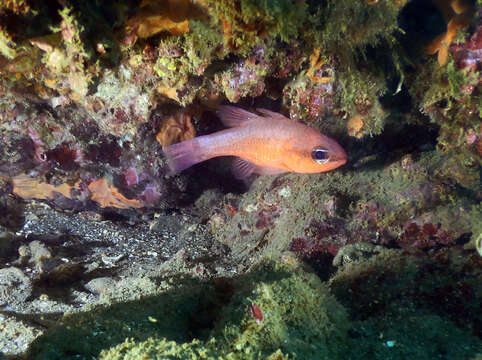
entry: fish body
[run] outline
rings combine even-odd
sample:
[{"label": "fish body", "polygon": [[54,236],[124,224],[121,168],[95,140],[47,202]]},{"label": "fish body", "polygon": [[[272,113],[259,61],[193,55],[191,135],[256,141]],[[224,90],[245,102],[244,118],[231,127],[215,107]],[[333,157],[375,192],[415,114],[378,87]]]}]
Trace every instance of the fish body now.
[{"label": "fish body", "polygon": [[217,113],[224,124],[230,128],[208,135],[202,136],[175,144],[164,149],[172,173],[177,173],[197,163],[219,156],[234,156],[238,158],[234,163],[234,175],[239,178],[248,178],[252,173],[263,174],[277,174],[286,172],[307,173],[317,173],[332,170],[346,163],[346,153],[336,141],[325,136],[315,129],[297,121],[292,120],[278,113],[263,109],[258,109],[259,115],[231,106],[221,106]]}]

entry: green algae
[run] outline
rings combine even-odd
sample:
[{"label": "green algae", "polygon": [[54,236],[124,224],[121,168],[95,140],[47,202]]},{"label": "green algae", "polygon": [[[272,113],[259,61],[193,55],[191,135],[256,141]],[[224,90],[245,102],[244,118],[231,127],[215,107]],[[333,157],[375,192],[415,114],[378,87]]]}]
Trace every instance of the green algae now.
[{"label": "green algae", "polygon": [[276,1],[262,0],[220,1],[205,1],[208,5],[208,10],[213,18],[219,20],[219,26],[223,28],[224,32],[224,45],[229,49],[242,55],[247,55],[250,49],[257,44],[262,44],[263,38],[267,35],[272,38],[279,38],[281,41],[288,42],[295,38],[297,38],[309,17],[306,11],[306,5],[285,0],[274,0]]},{"label": "green algae", "polygon": [[[183,344],[179,344],[173,341],[169,341],[163,338],[159,339],[148,338],[150,339],[140,343],[130,339],[111,349],[104,351],[100,354],[99,359],[108,360],[126,360],[130,359],[151,358],[174,359],[215,359],[219,358],[216,353],[212,349],[205,346],[198,340]],[[211,345],[216,345],[212,341]]]},{"label": "green algae", "polygon": [[387,91],[386,85],[384,80],[377,79],[372,76],[354,69],[349,69],[340,75],[340,80],[341,88],[338,94],[341,109],[352,116],[354,116],[362,112],[363,129],[363,133],[371,136],[379,134],[383,131],[387,114],[383,109],[379,101],[372,99],[377,99]]},{"label": "green algae", "polygon": [[2,1],[0,4],[0,13],[1,15],[2,10],[9,10],[17,14],[23,14],[27,13],[32,10],[30,7],[29,1],[23,0],[5,0],[7,1]]},{"label": "green algae", "polygon": [[[262,355],[267,355],[281,348],[283,353],[307,359],[317,357],[321,359],[335,358],[344,352],[344,343],[349,325],[345,311],[329,293],[316,276],[299,271],[291,276],[269,284],[269,276],[265,275],[263,281],[256,285],[248,297],[244,296],[234,297],[232,301],[235,310],[225,308],[223,312],[219,335],[226,340],[225,349],[230,352],[236,351]],[[257,305],[263,313],[263,319],[261,323],[245,310],[251,304]],[[240,333],[238,326],[245,330]],[[273,270],[266,268],[267,274]],[[284,265],[285,270],[290,269]],[[278,271],[284,268],[280,267]]]},{"label": "green algae", "polygon": [[381,44],[396,44],[395,33],[399,32],[397,18],[403,7],[403,2],[391,1],[378,2],[372,6],[365,1],[342,0],[344,1],[328,1],[325,6],[318,7],[315,18],[317,25],[313,28],[306,31],[319,30],[311,34],[314,45],[331,55],[335,55],[340,59],[340,63],[353,71],[357,55],[366,52],[367,47],[375,47]]},{"label": "green algae", "polygon": [[[177,93],[174,97],[179,104],[184,105],[191,104],[200,88],[205,85],[206,80],[199,80],[209,66],[215,61],[220,61],[226,56],[226,51],[222,51],[222,37],[219,31],[210,22],[206,21],[191,20],[190,25],[191,31],[180,36],[167,38],[162,40],[159,45],[160,51],[153,68],[158,78],[158,86],[167,89],[172,89]],[[177,94],[182,92],[183,96],[178,97]]]},{"label": "green algae", "polygon": [[[362,1],[329,1],[321,4],[310,2],[240,0],[231,2],[223,1],[202,1],[202,16],[189,20],[190,31],[178,36],[159,35],[147,40],[140,40],[132,47],[122,48],[122,39],[114,34],[123,27],[128,14],[129,1],[113,5],[87,2],[72,8],[67,6],[59,10],[61,23],[50,27],[51,31],[62,33],[65,38],[43,56],[43,62],[50,71],[49,75],[35,76],[46,87],[44,97],[49,97],[51,90],[70,97],[77,103],[89,102],[85,97],[102,82],[101,77],[110,75],[112,64],[118,66],[121,60],[128,58],[133,71],[153,71],[157,77],[148,78],[143,84],[147,97],[153,101],[166,101],[165,96],[183,106],[192,104],[215,84],[216,89],[234,103],[248,96],[257,96],[262,92],[269,92],[264,83],[271,76],[269,67],[256,64],[244,71],[257,73],[252,82],[236,90],[230,86],[232,78],[238,75],[230,68],[234,59],[250,55],[256,46],[263,47],[268,65],[287,62],[287,45],[307,54],[318,48],[326,59],[336,60],[336,110],[350,118],[359,114],[363,116],[363,134],[374,135],[381,133],[387,122],[388,111],[380,104],[379,97],[389,93],[388,82],[409,80],[408,69],[401,66],[409,62],[395,35],[401,33],[397,19],[407,1],[389,1],[369,3]],[[449,66],[449,81],[452,89],[470,81],[460,71],[452,71]],[[424,78],[414,82],[413,88],[422,90],[426,97],[422,102],[428,105],[434,91],[423,89],[424,84],[435,83]],[[453,143],[452,136],[440,136],[442,146]],[[180,50],[179,56],[167,56],[165,52],[174,47]],[[47,19],[46,11],[42,9],[40,18],[50,25],[53,19]],[[345,121],[332,119],[333,126],[342,129]],[[442,130],[453,125],[445,119],[436,122],[442,124]],[[151,64],[148,47],[158,54]],[[3,47],[10,57],[14,56],[10,47]],[[14,34],[25,42],[27,34]],[[99,43],[104,50],[97,54],[95,48]],[[457,135],[457,144],[461,143],[463,136]],[[303,72],[302,65],[293,71]],[[462,123],[463,113],[456,116]],[[75,68],[69,75],[65,72]],[[471,119],[470,128],[475,128]]]},{"label": "green algae", "polygon": [[12,39],[10,35],[6,32],[6,30],[0,27],[0,54],[9,59],[14,59],[16,55],[16,51],[15,48],[16,44],[15,43]]},{"label": "green algae", "polygon": [[[353,168],[301,178],[297,175],[287,175],[276,181],[268,177],[259,178],[241,200],[238,213],[228,222],[212,228],[218,241],[229,244],[234,254],[242,258],[246,256],[253,257],[257,250],[266,256],[274,256],[288,248],[294,239],[307,237],[310,222],[314,219],[319,223],[338,224],[328,225],[327,235],[320,234],[316,236],[327,236],[327,243],[330,232],[342,233],[340,241],[359,242],[382,242],[391,239],[400,239],[404,233],[406,224],[418,220],[435,224],[440,223],[444,230],[451,232],[457,237],[474,232],[472,208],[477,202],[472,193],[477,189],[478,174],[477,169],[468,169],[465,173],[467,181],[463,184],[472,186],[466,190],[458,184],[450,185],[452,164],[452,159],[436,151],[429,151],[414,155],[408,155],[400,159],[376,159],[373,164],[361,165]],[[274,205],[278,209],[272,225],[261,229],[256,227],[261,209]],[[246,247],[245,242],[259,244],[261,238],[263,245],[256,249]],[[385,240],[377,231],[382,228],[387,237]],[[289,189],[289,195],[282,196],[282,189]],[[239,229],[244,231],[245,235],[239,235]],[[283,184],[275,187],[276,182]],[[319,276],[327,277],[326,273]]]},{"label": "green algae", "polygon": [[454,165],[457,170],[453,172],[455,178],[460,182],[464,182],[464,170],[482,164],[480,155],[474,145],[469,142],[470,134],[477,134],[480,130],[480,120],[482,108],[480,96],[471,94],[480,91],[479,76],[478,72],[465,69],[457,69],[453,59],[447,65],[442,67],[433,60],[424,66],[410,83],[408,89],[412,96],[420,100],[420,110],[429,117],[430,121],[440,126],[438,141],[438,146],[441,151],[454,154],[458,158]]},{"label": "green algae", "polygon": [[184,35],[184,41],[183,48],[184,48],[186,64],[188,65],[190,73],[197,75],[201,75],[207,66],[211,64],[215,60],[220,60],[225,56],[225,52],[221,51],[222,37],[219,31],[210,24],[202,21],[198,21],[192,20],[190,24],[191,31]]}]

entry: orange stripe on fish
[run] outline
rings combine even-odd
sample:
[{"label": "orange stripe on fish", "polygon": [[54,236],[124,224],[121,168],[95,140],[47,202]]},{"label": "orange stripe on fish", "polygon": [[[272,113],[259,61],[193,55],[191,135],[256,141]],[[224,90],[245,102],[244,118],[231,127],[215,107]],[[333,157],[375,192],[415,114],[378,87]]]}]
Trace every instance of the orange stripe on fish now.
[{"label": "orange stripe on fish", "polygon": [[239,158],[234,162],[234,175],[238,178],[246,178],[253,174],[278,174],[286,172],[307,173],[317,173],[329,171],[345,164],[347,157],[342,147],[334,140],[322,134],[317,130],[300,122],[288,118],[278,113],[263,109],[257,109],[260,115],[232,106],[220,106],[217,113],[224,125],[230,128],[209,135],[201,136],[166,147],[164,151],[172,174],[178,173],[195,164],[218,156],[235,156]]}]

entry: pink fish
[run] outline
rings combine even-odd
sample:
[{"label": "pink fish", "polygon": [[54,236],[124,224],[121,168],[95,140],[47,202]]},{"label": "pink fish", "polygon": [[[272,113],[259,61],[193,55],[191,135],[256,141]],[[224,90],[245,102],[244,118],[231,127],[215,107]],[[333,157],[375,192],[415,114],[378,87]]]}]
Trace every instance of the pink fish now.
[{"label": "pink fish", "polygon": [[193,165],[212,158],[222,156],[237,156],[234,165],[234,174],[237,178],[244,179],[253,174],[278,174],[286,172],[307,173],[316,173],[325,172],[336,168],[346,163],[347,156],[342,147],[334,140],[322,134],[317,130],[300,122],[288,118],[278,113],[263,109],[256,109],[261,115],[254,114],[242,109],[231,106],[220,106],[217,113],[224,125],[230,128],[212,134],[198,137],[171,145],[164,149],[172,174],[180,172]]}]

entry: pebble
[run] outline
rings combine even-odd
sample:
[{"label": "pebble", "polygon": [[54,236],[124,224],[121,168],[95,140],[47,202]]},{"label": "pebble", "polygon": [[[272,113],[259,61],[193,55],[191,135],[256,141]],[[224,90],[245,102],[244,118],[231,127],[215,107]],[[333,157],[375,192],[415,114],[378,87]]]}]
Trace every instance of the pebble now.
[{"label": "pebble", "polygon": [[288,186],[283,188],[279,191],[279,195],[282,197],[287,198],[291,196],[291,191],[290,186],[289,188]]},{"label": "pebble", "polygon": [[117,262],[125,257],[125,254],[120,254],[116,256],[110,256],[102,255],[101,259],[104,264],[108,266],[113,267]]}]

